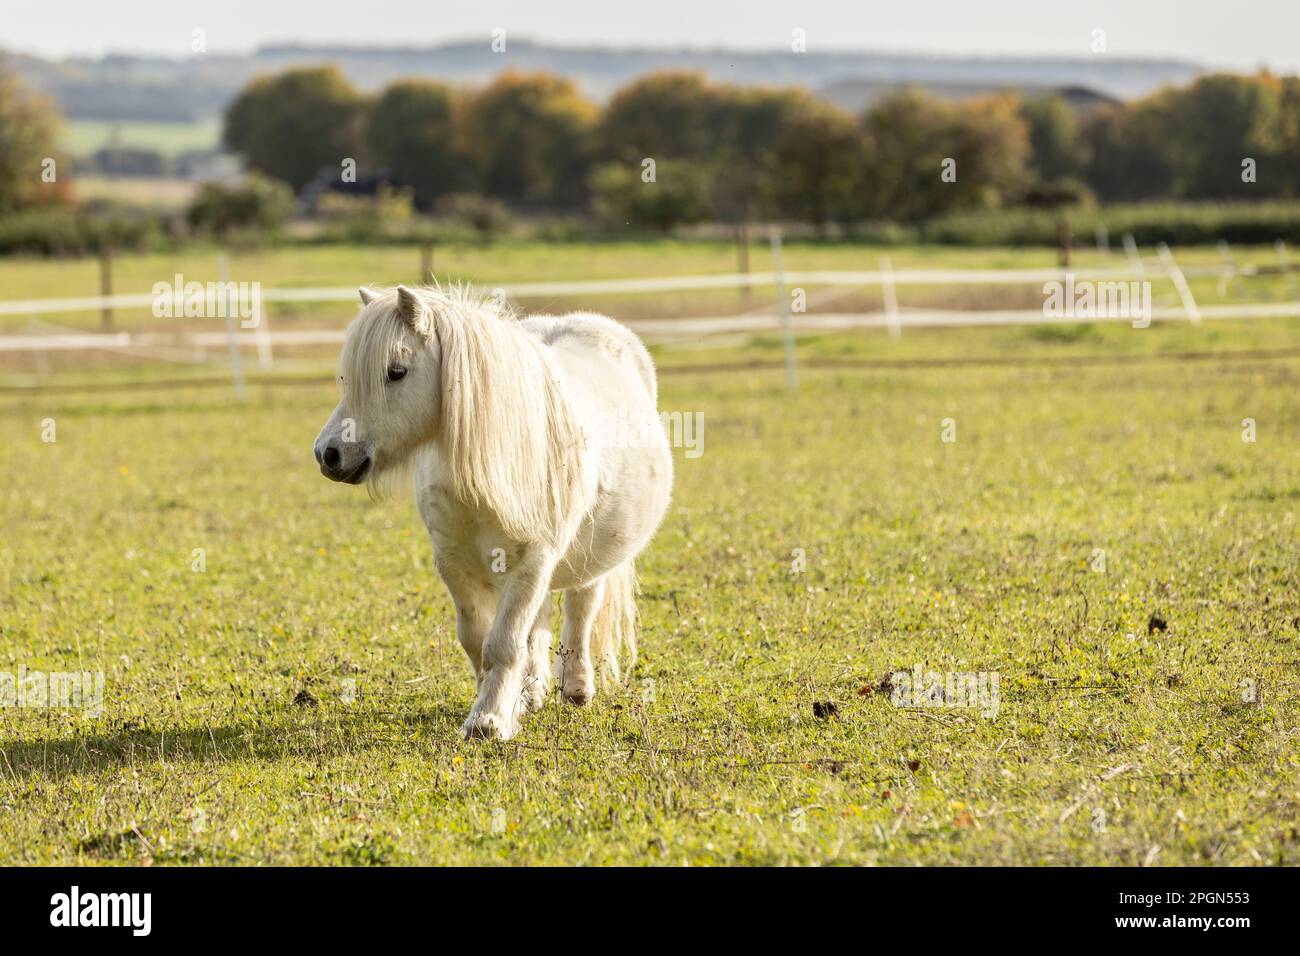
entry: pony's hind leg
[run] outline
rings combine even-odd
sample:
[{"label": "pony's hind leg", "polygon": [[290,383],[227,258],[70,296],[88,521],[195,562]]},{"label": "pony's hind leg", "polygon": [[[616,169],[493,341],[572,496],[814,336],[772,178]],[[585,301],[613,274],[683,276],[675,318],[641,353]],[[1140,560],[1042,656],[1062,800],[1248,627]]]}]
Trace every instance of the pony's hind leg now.
[{"label": "pony's hind leg", "polygon": [[552,665],[551,658],[553,638],[551,621],[552,603],[549,594],[543,602],[533,623],[528,640],[528,658],[524,677],[523,692],[525,708],[530,712],[538,711],[546,702],[551,690],[552,680]]},{"label": "pony's hind leg", "polygon": [[596,692],[591,649],[591,641],[593,626],[604,595],[605,582],[602,578],[587,585],[566,590],[564,596],[564,616],[561,646],[561,688],[565,701],[581,706],[589,702]]}]

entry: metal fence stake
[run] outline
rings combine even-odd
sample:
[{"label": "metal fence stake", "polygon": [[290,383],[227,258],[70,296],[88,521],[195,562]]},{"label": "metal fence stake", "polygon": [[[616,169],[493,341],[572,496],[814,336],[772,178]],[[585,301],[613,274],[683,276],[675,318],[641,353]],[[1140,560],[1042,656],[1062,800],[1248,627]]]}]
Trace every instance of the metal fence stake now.
[{"label": "metal fence stake", "polygon": [[792,318],[783,265],[781,233],[775,228],[771,231],[770,238],[775,276],[780,300],[778,304],[782,320],[787,383],[789,390],[797,390],[798,382],[792,326]]},{"label": "metal fence stake", "polygon": [[1200,324],[1201,316],[1198,308],[1186,279],[1173,257],[1169,246],[1162,242],[1157,247],[1158,254],[1168,273],[1178,294],[1184,311],[1189,321],[1193,324]]},{"label": "metal fence stake", "polygon": [[1131,233],[1125,233],[1122,239],[1122,244],[1126,255],[1132,267],[1141,278],[1146,278],[1146,273],[1145,267],[1138,253],[1137,246],[1134,238]]},{"label": "metal fence stake", "polygon": [[[242,359],[235,317],[227,307],[225,319],[228,347],[232,369],[233,383],[237,398],[242,401],[246,398],[242,365]],[[223,285],[229,282],[229,262],[228,255],[224,252],[220,252],[218,258],[219,278]]]},{"label": "metal fence stake", "polygon": [[883,301],[888,323],[890,337],[894,339],[901,339],[901,320],[893,274],[891,258],[887,256],[881,258],[882,290]]}]

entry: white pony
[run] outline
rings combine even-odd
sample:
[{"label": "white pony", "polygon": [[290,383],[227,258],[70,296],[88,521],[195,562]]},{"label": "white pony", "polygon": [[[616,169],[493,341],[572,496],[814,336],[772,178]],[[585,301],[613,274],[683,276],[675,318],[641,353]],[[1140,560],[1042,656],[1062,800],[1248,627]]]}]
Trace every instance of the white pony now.
[{"label": "white pony", "polygon": [[388,292],[360,288],[363,309],[348,330],[339,365],[340,402],[317,438],[313,451],[324,475],[336,481],[358,484],[413,467],[416,504],[432,539],[436,565],[457,609],[457,635],[478,676],[476,699],[462,728],[464,736],[508,738],[516,733],[521,713],[542,707],[552,688],[550,592],[564,591],[564,617],[558,668],[564,699],[579,706],[593,699],[598,671],[618,680],[636,656],[635,558],[652,537],[668,506],[673,469],[667,437],[657,414],[657,386],[652,360],[635,334],[608,318],[590,314],[517,319],[493,301],[463,290],[399,287]]}]

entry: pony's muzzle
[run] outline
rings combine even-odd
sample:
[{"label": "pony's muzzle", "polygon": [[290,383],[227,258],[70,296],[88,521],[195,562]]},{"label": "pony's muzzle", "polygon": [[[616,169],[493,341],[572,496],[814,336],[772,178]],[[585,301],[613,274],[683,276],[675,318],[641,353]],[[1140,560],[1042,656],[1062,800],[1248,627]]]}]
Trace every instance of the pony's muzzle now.
[{"label": "pony's muzzle", "polygon": [[363,455],[359,460],[347,454],[343,446],[335,442],[328,442],[323,444],[318,442],[314,447],[314,453],[322,474],[334,481],[357,484],[365,479],[371,468],[372,461],[369,455]]}]

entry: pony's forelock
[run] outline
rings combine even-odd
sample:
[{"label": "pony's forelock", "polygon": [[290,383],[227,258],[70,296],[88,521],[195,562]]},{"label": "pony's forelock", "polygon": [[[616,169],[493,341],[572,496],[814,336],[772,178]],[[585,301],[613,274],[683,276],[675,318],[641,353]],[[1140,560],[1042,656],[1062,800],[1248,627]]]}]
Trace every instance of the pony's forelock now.
[{"label": "pony's forelock", "polygon": [[[435,430],[457,499],[494,511],[506,532],[518,540],[559,541],[566,523],[575,520],[579,497],[579,457],[584,438],[542,344],[518,326],[516,316],[505,303],[478,295],[468,285],[434,286],[417,290],[429,311],[439,360],[440,419]],[[345,399],[359,418],[385,414],[387,366],[414,334],[398,314],[396,291],[385,291],[362,311],[347,337],[339,365]],[[416,448],[402,458],[383,460],[367,484],[372,496],[382,496],[409,473]]]},{"label": "pony's forelock", "polygon": [[349,407],[358,411],[381,408],[386,397],[385,383],[387,367],[398,352],[403,339],[404,324],[390,303],[378,300],[366,307],[354,321],[346,337],[339,361],[339,375],[343,396]]}]

